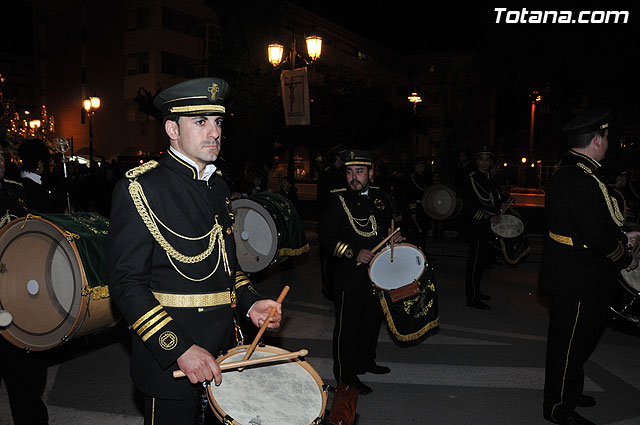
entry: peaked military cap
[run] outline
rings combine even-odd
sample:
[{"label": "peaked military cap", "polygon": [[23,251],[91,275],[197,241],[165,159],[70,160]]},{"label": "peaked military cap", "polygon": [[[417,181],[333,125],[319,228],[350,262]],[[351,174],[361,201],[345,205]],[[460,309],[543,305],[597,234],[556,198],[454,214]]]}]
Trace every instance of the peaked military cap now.
[{"label": "peaked military cap", "polygon": [[608,107],[603,107],[585,112],[577,116],[568,122],[562,129],[569,136],[587,133],[599,130],[603,130],[608,128],[611,117],[611,109]]},{"label": "peaked military cap", "polygon": [[227,82],[221,79],[212,77],[188,80],[174,85],[158,94],[155,98],[153,102],[154,107],[160,110],[163,116],[172,114],[190,116],[221,115],[225,113],[225,98],[229,90],[229,86]]},{"label": "peaked military cap", "polygon": [[349,149],[341,151],[340,156],[341,160],[343,161],[345,166],[360,165],[373,166],[373,157],[368,151],[357,149]]},{"label": "peaked military cap", "polygon": [[480,146],[476,153],[476,156],[483,154],[488,154],[492,156],[495,156],[495,152],[492,146],[487,145],[483,145],[481,146]]}]

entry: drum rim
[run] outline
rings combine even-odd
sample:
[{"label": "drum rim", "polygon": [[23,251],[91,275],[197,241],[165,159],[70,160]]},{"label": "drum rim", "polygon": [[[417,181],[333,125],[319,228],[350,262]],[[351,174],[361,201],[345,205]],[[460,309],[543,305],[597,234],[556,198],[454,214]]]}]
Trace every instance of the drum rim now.
[{"label": "drum rim", "polygon": [[[390,246],[388,244],[376,254],[374,256],[369,262],[368,273],[369,279],[372,283],[373,286],[380,290],[388,292],[397,288],[389,289],[380,287],[372,280],[371,275],[371,267],[377,258],[382,254],[390,250]],[[428,264],[426,254],[417,246],[413,244],[409,243],[402,242],[394,244],[394,247],[403,246],[407,246],[411,247],[415,249],[421,253],[424,261],[422,271],[419,276],[414,280],[418,281],[424,273],[426,269]]]},{"label": "drum rim", "polygon": [[[80,279],[80,290],[78,306],[76,317],[68,331],[58,339],[56,343],[43,346],[34,346],[26,342],[19,339],[10,332],[13,323],[0,332],[5,339],[19,348],[26,349],[33,351],[44,351],[55,347],[69,340],[82,326],[85,320],[88,309],[88,296],[86,295],[88,286],[83,264],[74,240],[67,240],[69,248],[74,255],[77,264],[72,265],[78,269],[78,275]],[[47,219],[40,217],[28,216],[13,220],[5,225],[0,232],[0,242],[5,234],[12,228],[24,222],[25,227],[32,219],[47,224],[52,227],[65,239],[64,232],[58,225]],[[60,244],[64,249],[65,245]]]},{"label": "drum rim", "polygon": [[[234,224],[234,237],[236,248],[236,255],[238,263],[241,269],[246,272],[257,272],[262,270],[269,266],[277,257],[279,241],[279,237],[276,223],[268,210],[258,202],[247,197],[237,198],[231,201],[231,207],[234,213],[236,224]],[[241,232],[237,224],[238,215],[236,211],[240,208],[247,208],[257,212],[268,222],[271,233],[272,239],[276,244],[271,246],[268,255],[261,254],[252,249],[248,251],[251,255],[251,259],[259,256],[269,260],[256,267],[257,262],[253,262],[246,264],[245,258],[237,255],[238,247],[240,246],[248,248],[253,248],[242,243],[239,243],[236,237]],[[252,208],[255,206],[259,208]]]},{"label": "drum rim", "polygon": [[[431,185],[425,189],[422,199],[422,207],[425,213],[431,218],[437,220],[445,220],[451,217],[456,210],[458,202],[456,193],[452,188],[445,184],[439,183]],[[451,195],[453,201],[451,207],[446,214],[442,215],[437,215],[428,210],[426,206],[429,195],[436,189],[443,189]]]},{"label": "drum rim", "polygon": [[[321,409],[317,417],[323,417],[326,408],[327,400],[327,392],[323,389],[324,383],[317,372],[306,360],[302,360],[296,358],[290,360],[302,367],[311,375],[318,386],[321,393],[322,403]],[[219,420],[223,421],[228,414],[220,407],[212,393],[211,388],[208,384],[206,392],[209,405],[214,414]],[[276,346],[266,345],[260,345],[255,347],[255,351],[267,352],[273,354],[286,354],[291,352]],[[242,350],[246,351],[250,345],[239,345],[231,349],[226,353],[218,357],[215,361],[220,364],[229,357],[236,354]],[[246,425],[233,420],[232,424],[237,425]]]},{"label": "drum rim", "polygon": [[[622,286],[633,295],[637,297],[640,297],[640,289],[636,289],[636,288],[630,285],[624,277],[624,273],[625,271],[624,269],[620,271],[620,277],[619,281]],[[630,273],[632,272],[627,272]]]}]

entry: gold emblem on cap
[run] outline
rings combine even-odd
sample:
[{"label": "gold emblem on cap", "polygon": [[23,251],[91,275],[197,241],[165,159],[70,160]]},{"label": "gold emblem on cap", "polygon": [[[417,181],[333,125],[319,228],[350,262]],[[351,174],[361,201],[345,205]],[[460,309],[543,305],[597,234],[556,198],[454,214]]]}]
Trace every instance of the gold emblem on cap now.
[{"label": "gold emblem on cap", "polygon": [[208,88],[208,92],[210,93],[211,100],[213,101],[217,100],[216,99],[217,94],[220,90],[219,86],[215,83],[213,83],[211,87]]},{"label": "gold emblem on cap", "polygon": [[354,155],[355,155],[353,151],[351,151],[350,154],[350,159],[354,159]]}]

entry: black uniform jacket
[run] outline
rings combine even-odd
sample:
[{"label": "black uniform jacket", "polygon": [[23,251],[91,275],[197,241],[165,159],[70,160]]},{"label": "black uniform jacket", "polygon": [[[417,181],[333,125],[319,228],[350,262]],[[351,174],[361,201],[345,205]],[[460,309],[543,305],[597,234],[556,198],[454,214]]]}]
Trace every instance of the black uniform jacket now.
[{"label": "black uniform jacket", "polygon": [[470,224],[469,230],[474,234],[487,236],[492,234],[490,224],[490,220],[492,216],[499,214],[501,202],[499,186],[494,178],[476,169],[469,174],[465,182],[465,186],[463,190],[463,205],[462,212],[463,216]]},{"label": "black uniform jacket", "polygon": [[[193,388],[187,379],[174,379],[171,372],[177,368],[176,359],[195,343],[217,356],[221,350],[227,348],[233,329],[233,313],[230,303],[207,307],[178,307],[161,305],[155,293],[185,295],[222,293],[229,295],[235,289],[240,316],[244,317],[249,309],[259,298],[242,272],[236,272],[236,254],[232,228],[232,211],[230,205],[228,184],[217,174],[213,174],[208,182],[197,180],[197,170],[169,152],[153,167],[147,163],[129,172],[127,176],[118,182],[114,190],[111,210],[108,254],[110,295],[135,333],[131,361],[131,373],[135,384],[145,394],[161,398],[187,398],[193,395]],[[166,242],[178,252],[187,256],[196,256],[206,251],[209,244],[209,236],[196,240],[187,240],[183,237],[196,238],[208,234],[217,222],[222,228],[222,237],[230,271],[225,270],[220,241],[216,240],[213,250],[204,260],[185,264],[169,256],[166,246],[162,247],[143,220],[130,192],[135,182],[139,183],[143,192],[140,201],[149,212]]]},{"label": "black uniform jacket", "polygon": [[24,200],[25,196],[24,195],[22,184],[12,180],[4,179],[0,179],[0,227],[13,219],[25,216],[28,212],[28,208]]},{"label": "black uniform jacket", "polygon": [[627,239],[621,229],[621,224],[616,216],[616,208],[603,182],[595,173],[600,166],[589,157],[570,150],[563,159],[551,179],[545,198],[545,214],[549,232],[546,236],[539,279],[541,289],[553,294],[573,296],[577,297],[607,295],[615,286],[618,271],[629,265],[632,259],[625,247]]},{"label": "black uniform jacket", "polygon": [[[391,220],[397,212],[390,196],[386,192],[374,187],[369,187],[369,195],[362,195],[350,189],[344,188],[331,191],[327,204],[324,210],[318,230],[322,249],[328,254],[338,258],[335,272],[336,279],[343,284],[349,284],[350,279],[362,274],[367,275],[367,265],[356,266],[356,257],[361,249],[372,249],[386,237],[391,224]],[[364,236],[356,232],[354,228],[366,234],[372,232],[371,215],[375,218],[377,229],[376,233],[369,236]]]}]

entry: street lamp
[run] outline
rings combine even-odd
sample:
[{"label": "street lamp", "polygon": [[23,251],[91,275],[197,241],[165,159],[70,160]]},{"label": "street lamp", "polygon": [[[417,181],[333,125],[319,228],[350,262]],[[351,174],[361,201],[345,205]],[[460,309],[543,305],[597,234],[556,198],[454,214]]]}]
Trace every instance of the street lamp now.
[{"label": "street lamp", "polygon": [[[290,54],[289,59],[291,66],[291,70],[295,69],[295,61],[297,56],[304,60],[307,65],[312,63],[320,57],[322,49],[322,38],[317,35],[312,35],[305,37],[307,48],[307,53],[311,61],[308,61],[303,57],[299,55],[296,46],[296,41],[295,34],[292,30],[291,37]],[[284,51],[284,46],[278,43],[273,43],[268,45],[267,49],[268,53],[268,59],[271,64],[276,67],[283,63],[282,59]]]},{"label": "street lamp", "polygon": [[96,96],[92,96],[83,100],[83,108],[87,113],[89,117],[89,165],[90,169],[92,168],[93,158],[93,131],[92,120],[96,110],[100,108],[101,104],[101,99]]},{"label": "street lamp", "polygon": [[408,100],[413,103],[413,111],[416,112],[416,109],[417,103],[423,102],[422,101],[421,97],[416,93],[418,92],[412,92],[412,93],[409,97],[408,95]]}]

